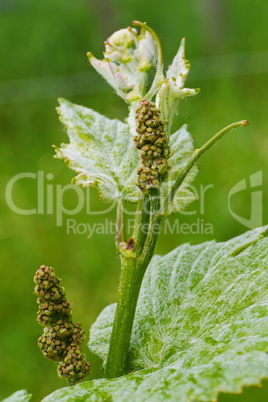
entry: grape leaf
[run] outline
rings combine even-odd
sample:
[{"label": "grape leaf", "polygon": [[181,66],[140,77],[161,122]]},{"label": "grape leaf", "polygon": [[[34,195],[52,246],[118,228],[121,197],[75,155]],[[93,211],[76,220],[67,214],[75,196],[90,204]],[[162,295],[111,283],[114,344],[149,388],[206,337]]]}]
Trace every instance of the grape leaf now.
[{"label": "grape leaf", "polygon": [[[208,242],[195,246],[185,244],[177,248],[165,256],[155,256],[149,266],[143,281],[135,318],[129,357],[129,374],[112,380],[101,379],[85,382],[72,387],[60,389],[44,399],[43,402],[60,401],[127,401],[140,402],[169,400],[174,402],[203,401],[215,401],[220,392],[239,393],[245,385],[259,385],[262,378],[268,377],[268,274],[268,227],[253,230],[224,243]],[[106,359],[114,314],[115,304],[104,309],[91,329],[89,346],[91,350]]]},{"label": "grape leaf", "polygon": [[137,149],[133,145],[133,140],[128,130],[128,126],[118,120],[112,120],[92,110],[61,99],[58,110],[61,122],[65,125],[70,140],[70,144],[62,144],[60,148],[56,149],[56,157],[63,158],[68,166],[79,174],[73,179],[74,183],[82,185],[83,187],[93,185],[97,187],[101,198],[105,201],[111,201],[123,198],[129,201],[136,201],[138,189],[135,185],[137,164],[139,163],[139,157]]},{"label": "grape leaf", "polygon": [[29,393],[25,390],[19,390],[8,397],[2,400],[2,402],[29,402],[32,396],[31,394],[27,394]]},{"label": "grape leaf", "polygon": [[[112,120],[92,110],[61,99],[58,110],[61,122],[65,125],[71,144],[62,144],[60,148],[56,148],[56,158],[63,158],[68,166],[78,174],[73,180],[74,184],[79,184],[83,187],[93,185],[98,188],[101,200],[110,201],[121,199],[131,202],[137,202],[140,192],[135,183],[136,181],[137,169],[140,163],[139,153],[134,144],[128,125],[118,120]],[[162,201],[164,201],[176,178],[190,157],[193,151],[193,141],[185,126],[184,126],[170,137],[170,144],[174,151],[170,161],[171,168],[167,180],[162,184],[161,195]],[[197,171],[194,167],[177,193],[169,212],[181,211],[191,202],[197,198],[187,187],[195,177]]]}]

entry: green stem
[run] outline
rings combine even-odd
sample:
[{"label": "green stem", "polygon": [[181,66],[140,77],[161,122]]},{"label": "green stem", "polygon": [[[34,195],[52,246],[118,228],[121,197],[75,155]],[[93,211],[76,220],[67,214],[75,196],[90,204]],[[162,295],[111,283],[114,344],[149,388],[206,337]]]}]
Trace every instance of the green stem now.
[{"label": "green stem", "polygon": [[151,259],[156,245],[157,239],[161,229],[162,221],[162,215],[160,215],[160,195],[158,192],[151,198],[150,213],[150,220],[148,233],[145,241],[143,247],[142,251],[138,257],[138,261],[139,265],[147,267]]},{"label": "green stem", "polygon": [[134,238],[134,251],[127,249],[121,251],[121,273],[119,289],[119,294],[115,316],[106,367],[106,378],[114,378],[126,374],[128,369],[128,364],[129,348],[131,337],[137,302],[143,277],[153,254],[159,232],[159,226],[155,226],[161,224],[161,217],[157,220],[160,206],[160,199],[157,193],[153,192],[147,197],[143,197],[142,205],[138,206],[137,210],[142,211],[141,207],[144,206],[144,201],[148,202],[148,197],[150,197],[150,204],[148,232],[145,240],[141,232],[142,228],[141,223],[148,219],[142,212],[141,215],[143,217],[136,221],[137,227],[134,233],[137,233],[139,240],[144,239],[143,244],[136,243]]},{"label": "green stem", "polygon": [[135,217],[133,236],[132,236],[135,242],[135,252],[138,256],[141,251],[146,238],[148,233],[148,226],[150,218],[150,202],[151,202],[149,194],[145,194],[141,193],[137,206]]},{"label": "green stem", "polygon": [[161,215],[165,215],[174,198],[176,193],[186,177],[190,170],[195,164],[202,155],[205,152],[223,136],[230,131],[238,127],[248,126],[249,122],[245,120],[241,120],[243,121],[236,122],[229,125],[224,128],[216,134],[199,149],[197,149],[193,152],[192,156],[186,166],[181,172],[172,188],[165,201],[163,206],[160,211]]},{"label": "green stem", "polygon": [[116,230],[116,244],[118,251],[120,247],[120,245],[125,239],[125,230],[124,211],[124,204],[122,200],[120,200],[118,201],[117,210]]},{"label": "green stem", "polygon": [[136,266],[136,259],[121,258],[121,272],[118,301],[109,348],[106,369],[106,378],[112,378],[117,377],[122,375],[126,372],[128,353],[131,334],[139,289],[139,283],[140,281],[137,275]]}]

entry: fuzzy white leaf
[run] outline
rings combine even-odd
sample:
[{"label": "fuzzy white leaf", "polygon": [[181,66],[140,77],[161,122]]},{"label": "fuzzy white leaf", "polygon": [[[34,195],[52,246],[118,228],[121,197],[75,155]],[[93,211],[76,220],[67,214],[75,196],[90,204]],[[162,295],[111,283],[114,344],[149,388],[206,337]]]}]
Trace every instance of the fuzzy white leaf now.
[{"label": "fuzzy white leaf", "polygon": [[167,71],[166,76],[169,79],[175,79],[176,86],[179,88],[183,87],[188,74],[190,69],[190,64],[185,55],[185,38],[183,38],[177,53]]},{"label": "fuzzy white leaf", "polygon": [[62,144],[60,148],[56,149],[57,157],[63,158],[68,166],[78,174],[74,179],[74,183],[82,185],[83,187],[93,185],[98,188],[101,200],[108,201],[123,199],[133,202],[137,201],[138,194],[138,190],[135,184],[136,178],[136,171],[139,161],[139,155],[137,150],[134,145],[133,140],[127,125],[117,120],[111,120],[92,110],[69,102],[62,99],[58,111],[62,122],[65,126],[70,140],[70,144]]},{"label": "fuzzy white leaf", "polygon": [[141,63],[141,67],[145,67],[149,64],[151,67],[155,67],[157,60],[157,50],[156,43],[151,33],[145,30],[141,35],[139,39],[139,58],[144,61]]},{"label": "fuzzy white leaf", "polygon": [[192,96],[196,95],[199,91],[199,89],[193,89],[178,87],[176,83],[175,79],[167,79],[161,87],[157,94],[156,101],[156,105],[161,111],[161,116],[165,123],[166,127],[168,133],[170,133],[174,115],[177,113],[179,101],[184,98],[188,96]]},{"label": "fuzzy white leaf", "polygon": [[122,92],[122,88],[124,89],[128,87],[126,79],[121,75],[117,65],[107,59],[101,60],[96,59],[91,53],[88,53],[88,57],[91,64],[95,69],[109,84],[111,86],[115,89],[117,94],[122,98],[125,100],[125,95],[123,91]]},{"label": "fuzzy white leaf", "polygon": [[25,390],[19,390],[8,397],[2,400],[2,402],[28,402],[31,400],[32,396],[31,394],[27,394],[29,393]]},{"label": "fuzzy white leaf", "polygon": [[190,69],[190,65],[189,61],[185,58],[185,39],[182,39],[179,49],[177,53],[167,71],[166,75],[166,79],[162,86],[157,94],[156,103],[159,108],[161,112],[162,117],[165,122],[167,129],[169,134],[172,124],[173,118],[176,112],[177,112],[179,100],[184,98],[187,96],[192,96],[196,95],[199,91],[199,89],[195,89],[183,88],[186,79]]}]

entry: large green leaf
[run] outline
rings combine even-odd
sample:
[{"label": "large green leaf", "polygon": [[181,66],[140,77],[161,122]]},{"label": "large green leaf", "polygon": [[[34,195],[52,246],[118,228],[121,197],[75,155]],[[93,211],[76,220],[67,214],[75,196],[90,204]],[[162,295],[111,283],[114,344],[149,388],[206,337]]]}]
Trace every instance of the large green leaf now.
[{"label": "large green leaf", "polygon": [[[68,166],[78,174],[74,179],[74,183],[84,186],[94,185],[99,189],[100,197],[105,201],[117,200],[121,198],[131,202],[137,202],[140,191],[136,185],[136,172],[140,162],[139,153],[135,146],[127,124],[116,120],[112,120],[92,110],[61,99],[58,111],[62,122],[65,126],[70,140],[70,144],[62,144],[60,148],[56,149],[56,157],[64,159]],[[176,179],[176,178],[189,159],[193,151],[193,139],[184,125],[183,127],[172,135],[170,139],[170,144],[174,151],[170,161],[171,168],[167,179],[162,186],[161,195],[163,202]],[[184,184],[177,193],[169,212],[181,211],[191,202],[197,198],[187,187],[194,179],[196,172],[195,167],[187,177]]]},{"label": "large green leaf", "polygon": [[[186,243],[163,257],[155,256],[151,262],[145,275],[137,308],[129,356],[129,374],[113,380],[95,380],[59,390],[44,399],[44,401],[129,401],[133,402],[148,401],[211,401],[216,399],[220,391],[235,393],[240,392],[243,386],[260,384],[261,379],[268,376],[268,276],[268,227],[248,232],[225,243],[208,242],[194,247]],[[110,305],[102,312],[91,330],[89,347],[106,360],[114,313],[116,305]]]},{"label": "large green leaf", "polygon": [[29,402],[32,396],[33,395],[27,394],[29,393],[25,390],[19,390],[8,397],[2,400],[2,402]]}]

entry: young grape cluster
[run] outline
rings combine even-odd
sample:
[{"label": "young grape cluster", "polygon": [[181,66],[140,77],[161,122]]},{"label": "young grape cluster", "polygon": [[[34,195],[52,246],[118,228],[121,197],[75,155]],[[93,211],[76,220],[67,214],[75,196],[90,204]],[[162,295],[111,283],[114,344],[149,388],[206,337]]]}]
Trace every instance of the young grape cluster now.
[{"label": "young grape cluster", "polygon": [[90,369],[90,365],[86,360],[86,356],[82,353],[81,346],[85,339],[83,331],[80,324],[72,322],[72,316],[70,304],[66,298],[64,288],[60,285],[61,280],[55,275],[53,268],[42,265],[37,271],[34,277],[35,287],[34,291],[37,297],[37,302],[39,305],[37,316],[38,323],[44,327],[44,333],[38,340],[38,345],[44,356],[55,361],[59,361],[57,369],[59,376],[67,380],[69,384],[74,384],[85,377],[88,373]]},{"label": "young grape cluster", "polygon": [[141,165],[138,169],[137,173],[138,177],[137,181],[137,185],[143,193],[147,193],[150,189],[159,188],[161,181],[167,173],[169,165],[167,160],[171,155],[171,151],[168,144],[169,140],[164,129],[164,123],[160,118],[160,112],[154,103],[143,98],[136,111],[136,128],[137,134],[134,138],[136,147],[141,151]]}]

